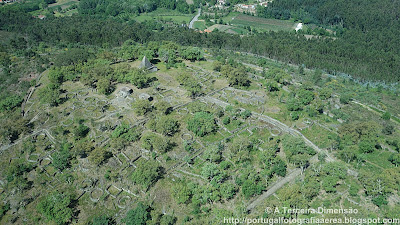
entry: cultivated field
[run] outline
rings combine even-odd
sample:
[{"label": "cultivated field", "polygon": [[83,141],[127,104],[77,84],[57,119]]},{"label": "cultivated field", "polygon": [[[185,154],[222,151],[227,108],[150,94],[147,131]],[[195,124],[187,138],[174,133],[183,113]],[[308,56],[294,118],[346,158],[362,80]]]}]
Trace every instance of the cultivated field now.
[{"label": "cultivated field", "polygon": [[241,14],[236,16],[229,22],[233,25],[240,26],[249,26],[257,28],[262,30],[269,31],[290,31],[294,29],[295,25],[295,23],[291,21],[286,20],[268,19],[257,17],[246,15]]}]

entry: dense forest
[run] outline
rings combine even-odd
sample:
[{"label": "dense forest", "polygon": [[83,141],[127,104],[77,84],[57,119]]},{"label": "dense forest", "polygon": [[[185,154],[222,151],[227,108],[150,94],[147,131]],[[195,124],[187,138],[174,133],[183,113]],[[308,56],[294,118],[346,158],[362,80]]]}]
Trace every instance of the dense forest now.
[{"label": "dense forest", "polygon": [[[154,10],[158,7],[165,7],[187,12],[193,12],[194,8],[183,1],[178,1],[170,4],[166,1],[153,1],[154,4],[138,2],[130,7],[125,7],[129,2],[116,3],[109,1],[98,2],[89,0],[80,1],[79,14],[70,17],[56,18],[49,17],[44,20],[38,20],[32,17],[28,12],[37,8],[33,5],[18,4],[0,9],[0,25],[2,30],[15,31],[21,32],[31,38],[37,43],[41,41],[49,41],[53,43],[77,43],[95,45],[102,45],[107,44],[113,46],[122,44],[125,40],[130,39],[143,43],[152,40],[172,40],[184,45],[192,45],[206,47],[227,49],[254,53],[296,64],[303,64],[309,68],[321,68],[330,73],[343,72],[362,79],[395,82],[399,81],[400,59],[399,38],[398,3],[389,1],[353,1],[349,2],[341,1],[274,1],[271,8],[268,7],[266,12],[259,11],[260,16],[278,16],[270,15],[272,10],[279,11],[283,14],[289,12],[289,16],[323,25],[336,31],[338,39],[314,38],[308,41],[302,34],[269,32],[240,37],[236,35],[215,32],[210,34],[200,34],[192,30],[176,27],[167,27],[154,21],[138,24],[121,15],[128,13],[137,13]],[[358,8],[361,10],[347,10]]]},{"label": "dense forest", "polygon": [[[354,0],[350,1],[338,0],[333,1],[321,0],[279,0],[271,3],[267,8],[259,7],[257,10],[258,15],[262,17],[282,19],[286,19],[293,18],[302,22],[316,24],[332,30],[339,38],[334,45],[325,45],[330,49],[341,46],[347,49],[347,53],[339,53],[343,56],[348,59],[346,63],[350,65],[355,61],[371,63],[370,67],[376,67],[381,63],[385,64],[382,68],[378,68],[374,71],[368,71],[368,70],[356,72],[355,75],[376,79],[382,79],[398,81],[398,70],[400,51],[398,47],[400,43],[399,33],[400,23],[399,19],[400,13],[400,2],[388,0],[374,0],[370,1]],[[337,52],[337,49],[326,52],[329,56],[333,52]],[[365,74],[373,72],[373,74],[367,75]],[[362,68],[360,64],[358,70]]]}]

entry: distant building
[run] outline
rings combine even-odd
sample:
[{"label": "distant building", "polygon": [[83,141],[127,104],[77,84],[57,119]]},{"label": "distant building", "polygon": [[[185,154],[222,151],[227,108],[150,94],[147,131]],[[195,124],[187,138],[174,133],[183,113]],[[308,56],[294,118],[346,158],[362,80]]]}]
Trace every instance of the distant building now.
[{"label": "distant building", "polygon": [[200,29],[199,33],[211,33],[212,31],[208,29],[203,30],[205,31],[201,31]]},{"label": "distant building", "polygon": [[151,63],[150,62],[147,58],[148,57],[144,56],[142,61],[140,65],[139,66],[140,69],[146,69],[152,72],[154,72],[158,71],[158,68]]},{"label": "distant building", "polygon": [[37,18],[42,19],[46,18],[46,16],[44,15],[38,15]]},{"label": "distant building", "polygon": [[255,13],[256,7],[256,5],[249,5],[241,4],[237,4],[236,6],[235,4],[236,11],[241,12],[246,12]]}]

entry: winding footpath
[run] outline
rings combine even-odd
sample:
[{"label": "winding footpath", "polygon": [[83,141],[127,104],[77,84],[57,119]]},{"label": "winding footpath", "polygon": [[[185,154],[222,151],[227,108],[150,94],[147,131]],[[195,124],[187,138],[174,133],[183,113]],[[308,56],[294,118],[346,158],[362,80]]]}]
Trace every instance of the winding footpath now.
[{"label": "winding footpath", "polygon": [[[305,142],[308,146],[312,148],[319,153],[323,152],[327,156],[326,161],[329,162],[333,162],[336,160],[325,150],[321,149],[306,137],[300,132],[275,119],[271,117],[256,112],[252,112],[252,116],[253,115],[259,118],[258,119],[263,121],[269,123],[278,128],[282,131],[286,132],[293,136],[301,137]],[[224,108],[230,104],[228,103],[212,97],[210,96],[207,96],[203,97],[204,100],[209,102],[214,103]]]}]

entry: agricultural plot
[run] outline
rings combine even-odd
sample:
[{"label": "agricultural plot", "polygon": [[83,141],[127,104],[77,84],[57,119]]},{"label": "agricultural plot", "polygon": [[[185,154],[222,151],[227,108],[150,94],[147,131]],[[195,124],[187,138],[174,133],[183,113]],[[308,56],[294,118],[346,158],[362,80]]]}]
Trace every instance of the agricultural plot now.
[{"label": "agricultural plot", "polygon": [[148,20],[163,20],[167,22],[169,21],[180,24],[184,22],[184,23],[188,24],[190,21],[194,16],[194,14],[183,14],[179,12],[171,10],[163,9],[156,9],[158,10],[148,13],[143,13],[138,16],[134,17],[133,19],[139,22],[142,22]]},{"label": "agricultural plot", "polygon": [[195,22],[194,23],[193,28],[196,29],[200,30],[204,30],[208,27],[206,26],[204,21],[197,21]]},{"label": "agricultural plot", "polygon": [[267,31],[293,31],[296,24],[294,22],[281,20],[273,19],[268,19],[257,17],[246,15],[241,14],[236,16],[229,22],[230,24],[240,27],[244,27],[249,26],[262,30]]}]

